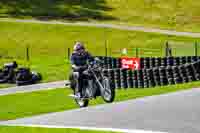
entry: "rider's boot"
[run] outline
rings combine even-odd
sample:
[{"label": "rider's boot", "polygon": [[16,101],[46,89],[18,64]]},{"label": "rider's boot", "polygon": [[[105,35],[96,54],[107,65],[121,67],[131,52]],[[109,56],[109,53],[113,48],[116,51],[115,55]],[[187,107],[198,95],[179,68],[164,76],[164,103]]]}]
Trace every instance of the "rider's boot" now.
[{"label": "rider's boot", "polygon": [[82,97],[80,92],[78,92],[77,94],[76,92],[76,97],[81,98]]},{"label": "rider's boot", "polygon": [[82,98],[81,88],[82,86],[81,82],[79,81],[77,85],[78,91],[76,94],[76,95],[78,98]]}]

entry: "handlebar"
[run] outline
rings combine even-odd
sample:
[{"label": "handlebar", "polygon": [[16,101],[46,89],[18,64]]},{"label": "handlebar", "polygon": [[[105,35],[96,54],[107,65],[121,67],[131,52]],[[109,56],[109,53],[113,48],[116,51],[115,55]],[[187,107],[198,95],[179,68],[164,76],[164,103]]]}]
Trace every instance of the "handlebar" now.
[{"label": "handlebar", "polygon": [[101,67],[102,63],[98,58],[95,58],[94,61],[90,62],[89,63],[88,68],[93,70],[94,69],[101,70],[102,66]]}]

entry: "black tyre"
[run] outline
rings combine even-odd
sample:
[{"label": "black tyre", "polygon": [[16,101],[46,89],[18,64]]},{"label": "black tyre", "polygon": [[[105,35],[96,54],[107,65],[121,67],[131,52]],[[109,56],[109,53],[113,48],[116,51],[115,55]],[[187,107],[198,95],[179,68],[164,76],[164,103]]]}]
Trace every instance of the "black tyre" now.
[{"label": "black tyre", "polygon": [[121,89],[121,84],[120,75],[120,71],[121,70],[117,69],[114,71],[115,81],[115,88],[119,89],[120,87]]},{"label": "black tyre", "polygon": [[127,87],[129,88],[133,88],[133,78],[132,80],[133,75],[132,70],[127,70]]},{"label": "black tyre", "polygon": [[155,58],[155,67],[160,67],[161,65],[161,57],[157,57],[159,58]]},{"label": "black tyre", "polygon": [[41,79],[42,81],[42,75],[40,73],[36,72],[32,72],[32,80],[31,78],[32,82],[32,83],[36,83],[40,81]]},{"label": "black tyre", "polygon": [[179,66],[180,64],[180,57],[174,57],[174,66]]},{"label": "black tyre", "polygon": [[121,86],[124,90],[125,89],[127,88],[127,73],[126,75],[127,69],[120,69],[120,74]]},{"label": "black tyre", "polygon": [[154,68],[155,66],[155,58],[150,58],[150,68]]},{"label": "black tyre", "polygon": [[167,59],[168,58],[165,57],[161,58],[161,66],[165,66],[163,67],[167,66]]}]

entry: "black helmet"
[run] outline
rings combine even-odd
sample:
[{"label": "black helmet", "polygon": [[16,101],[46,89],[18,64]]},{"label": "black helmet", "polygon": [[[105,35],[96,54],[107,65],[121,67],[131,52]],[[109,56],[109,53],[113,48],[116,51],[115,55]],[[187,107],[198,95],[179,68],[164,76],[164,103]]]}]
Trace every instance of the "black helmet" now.
[{"label": "black helmet", "polygon": [[74,46],[74,51],[84,50],[85,48],[83,43],[81,42],[76,42]]},{"label": "black helmet", "polygon": [[4,68],[17,68],[18,66],[18,65],[16,61],[12,61],[14,62],[4,64]]}]

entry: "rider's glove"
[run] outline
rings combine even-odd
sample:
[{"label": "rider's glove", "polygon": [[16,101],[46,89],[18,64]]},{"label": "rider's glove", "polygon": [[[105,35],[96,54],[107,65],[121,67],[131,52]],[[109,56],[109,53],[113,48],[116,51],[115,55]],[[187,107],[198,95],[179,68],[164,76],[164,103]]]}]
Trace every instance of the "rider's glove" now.
[{"label": "rider's glove", "polygon": [[72,67],[74,71],[83,71],[87,69],[89,67],[87,65],[81,66],[77,66],[73,65]]}]

